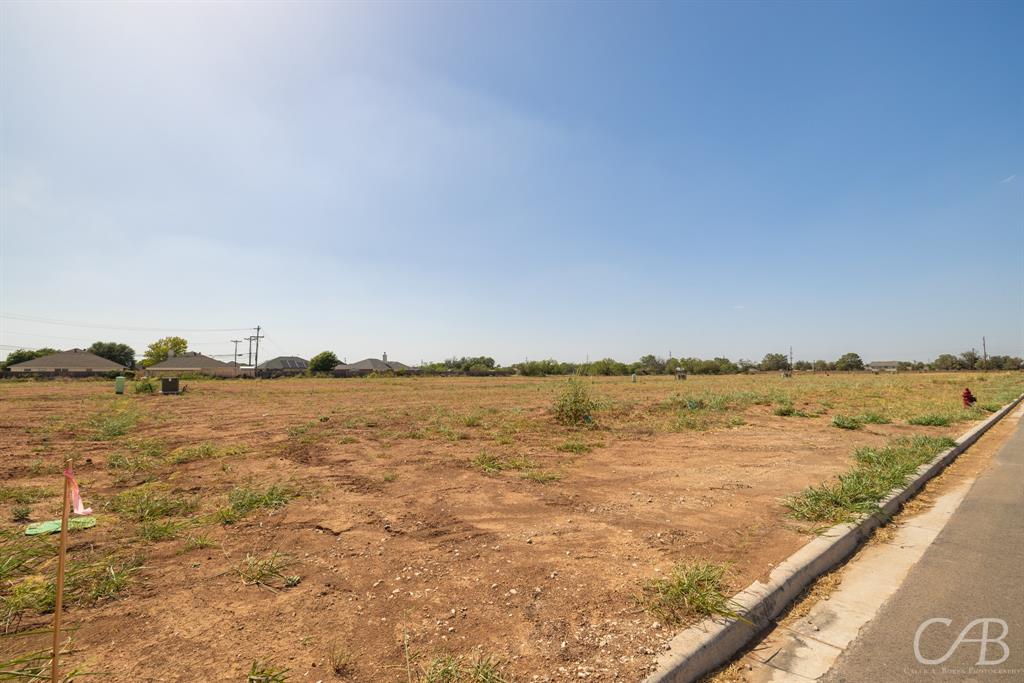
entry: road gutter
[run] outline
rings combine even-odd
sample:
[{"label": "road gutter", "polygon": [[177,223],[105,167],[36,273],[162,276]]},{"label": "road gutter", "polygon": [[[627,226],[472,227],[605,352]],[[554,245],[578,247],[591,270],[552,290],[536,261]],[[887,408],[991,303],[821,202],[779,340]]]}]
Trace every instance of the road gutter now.
[{"label": "road gutter", "polygon": [[878,511],[857,522],[837,525],[810,541],[770,572],[767,585],[757,580],[734,597],[736,611],[742,620],[732,619],[708,618],[682,631],[670,641],[668,650],[660,656],[657,669],[645,679],[645,683],[690,683],[727,663],[751,641],[773,625],[773,620],[787,608],[818,577],[839,565],[855,552],[875,530],[898,512],[904,503],[1012,410],[1024,399],[1023,394],[959,437],[955,446],[937,455],[932,461],[921,466],[916,475],[904,488],[896,490],[880,503]]}]

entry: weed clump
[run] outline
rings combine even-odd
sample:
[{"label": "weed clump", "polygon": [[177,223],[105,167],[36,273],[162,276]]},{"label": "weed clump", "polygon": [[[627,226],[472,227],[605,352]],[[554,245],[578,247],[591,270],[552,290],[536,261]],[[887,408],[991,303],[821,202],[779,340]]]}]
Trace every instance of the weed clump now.
[{"label": "weed clump", "polygon": [[149,378],[144,378],[134,383],[133,388],[135,394],[153,394],[156,388],[155,383]]},{"label": "weed clump", "polygon": [[568,381],[554,403],[554,412],[556,420],[560,423],[571,426],[578,426],[593,423],[592,413],[596,410],[596,403],[592,398],[586,385],[581,381],[575,378]]},{"label": "weed clump", "polygon": [[722,564],[700,561],[676,565],[669,577],[650,580],[643,587],[642,603],[665,623],[675,625],[698,618],[713,616],[737,618],[733,602],[723,592],[726,588],[728,568]]},{"label": "weed clump", "polygon": [[864,424],[890,424],[891,420],[885,416],[875,413],[868,412],[857,416],[854,419]]},{"label": "weed clump", "polygon": [[300,582],[300,577],[296,575],[287,575],[283,572],[290,562],[288,557],[275,551],[265,558],[262,558],[249,554],[237,565],[236,572],[244,585],[252,585],[263,586],[272,588],[276,585],[286,587],[293,587]]},{"label": "weed clump", "polygon": [[496,474],[508,470],[526,470],[536,467],[535,463],[526,458],[497,456],[484,451],[472,461],[472,465],[485,473],[492,474]]},{"label": "weed clump", "polygon": [[831,422],[832,426],[842,429],[854,430],[858,430],[863,427],[863,423],[854,417],[842,415],[835,415]]},{"label": "weed clump", "polygon": [[284,506],[298,495],[294,490],[287,486],[281,486],[276,484],[263,490],[249,486],[236,487],[228,494],[228,505],[217,512],[218,521],[224,524],[232,524],[256,509],[278,509]]},{"label": "weed clump", "polygon": [[934,414],[929,414],[911,418],[908,420],[908,424],[921,426],[947,426],[953,421],[948,415]]},{"label": "weed clump", "polygon": [[852,521],[861,515],[877,511],[879,502],[894,489],[904,485],[908,477],[942,451],[956,444],[951,438],[920,437],[898,439],[884,448],[860,448],[855,453],[856,465],[833,482],[809,487],[799,494],[783,501],[792,516],[801,520],[834,524]]},{"label": "weed clump", "polygon": [[589,444],[579,441],[569,440],[555,447],[557,451],[577,454],[590,453],[594,448]]},{"label": "weed clump", "polygon": [[27,505],[38,501],[52,494],[44,489],[37,487],[0,486],[0,503],[6,503],[11,502],[22,505]]},{"label": "weed clump", "polygon": [[286,683],[289,677],[288,674],[290,670],[286,668],[279,668],[271,662],[266,662],[257,660],[252,663],[247,679],[247,683]]},{"label": "weed clump", "polygon": [[138,522],[145,522],[159,518],[183,515],[193,512],[198,506],[198,501],[193,498],[188,498],[171,494],[154,485],[142,485],[119,494],[110,501],[109,508],[114,512]]},{"label": "weed clump", "polygon": [[[487,656],[482,656],[473,661],[467,661],[464,657],[446,654],[434,657],[424,664],[416,680],[422,683],[510,683],[511,679],[507,677],[500,663]],[[410,670],[410,681],[413,674]]]}]

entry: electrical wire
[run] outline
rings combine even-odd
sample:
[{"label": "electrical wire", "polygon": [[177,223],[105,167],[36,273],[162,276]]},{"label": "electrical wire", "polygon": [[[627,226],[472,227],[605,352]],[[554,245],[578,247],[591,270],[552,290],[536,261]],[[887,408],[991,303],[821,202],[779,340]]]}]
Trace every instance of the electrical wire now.
[{"label": "electrical wire", "polygon": [[159,328],[132,326],[117,326],[92,323],[86,323],[17,314],[0,314],[0,318],[46,324],[77,327],[121,331],[170,332],[232,332],[249,331],[256,328]]}]

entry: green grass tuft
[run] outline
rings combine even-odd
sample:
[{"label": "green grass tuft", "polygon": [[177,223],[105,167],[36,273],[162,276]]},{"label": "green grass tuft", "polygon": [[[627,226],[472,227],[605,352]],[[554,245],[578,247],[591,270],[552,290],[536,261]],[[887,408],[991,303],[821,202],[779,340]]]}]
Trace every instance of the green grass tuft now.
[{"label": "green grass tuft", "polygon": [[285,683],[289,678],[289,669],[285,668],[280,668],[270,662],[257,660],[252,663],[247,679],[246,683]]},{"label": "green grass tuft", "polygon": [[855,466],[832,482],[809,487],[799,494],[783,501],[792,516],[801,520],[834,524],[852,521],[862,515],[876,511],[879,502],[895,489],[904,485],[909,477],[923,464],[929,462],[940,452],[955,445],[952,439],[917,436],[911,439],[904,438],[896,440],[884,448],[860,448],[855,453]]},{"label": "green grass tuft", "polygon": [[835,415],[831,422],[832,426],[843,429],[854,430],[858,430],[863,427],[863,423],[858,420],[857,418],[843,415]]},{"label": "green grass tuft", "polygon": [[292,587],[299,584],[300,578],[295,575],[287,575],[283,572],[291,562],[287,556],[274,551],[266,557],[262,558],[249,554],[236,566],[236,572],[244,585],[253,585],[269,587]]},{"label": "green grass tuft", "polygon": [[181,527],[181,524],[172,520],[161,521],[151,520],[142,523],[139,528],[139,537],[150,542],[160,542],[170,540],[176,538]]},{"label": "green grass tuft", "polygon": [[250,486],[237,487],[230,491],[228,497],[228,505],[217,512],[218,521],[224,524],[234,523],[251,512],[258,509],[278,509],[285,506],[299,494],[288,486],[274,484],[265,489],[261,489]]},{"label": "green grass tuft", "polygon": [[592,451],[593,447],[585,442],[570,440],[562,443],[555,447],[555,450],[562,452],[566,452],[578,454],[588,453]]},{"label": "green grass tuft", "polygon": [[525,472],[521,475],[523,479],[525,479],[536,482],[536,483],[545,484],[560,480],[563,476],[559,474],[547,471],[535,470]]},{"label": "green grass tuft", "polygon": [[650,580],[643,587],[642,601],[646,608],[668,624],[676,625],[704,617],[713,616],[737,618],[733,603],[724,593],[728,568],[722,564],[698,561],[676,565],[669,577]]},{"label": "green grass tuft", "polygon": [[123,492],[114,497],[109,503],[109,507],[113,512],[138,522],[144,522],[164,517],[169,517],[189,514],[198,507],[198,501],[194,498],[174,495],[166,491],[160,486],[152,484],[145,484]]},{"label": "green grass tuft", "polygon": [[929,414],[911,418],[908,420],[908,424],[921,426],[947,426],[953,421],[950,416],[938,414]]},{"label": "green grass tuft", "polygon": [[42,488],[36,487],[10,486],[0,486],[0,503],[7,503],[11,502],[22,505],[29,505],[54,494]]}]

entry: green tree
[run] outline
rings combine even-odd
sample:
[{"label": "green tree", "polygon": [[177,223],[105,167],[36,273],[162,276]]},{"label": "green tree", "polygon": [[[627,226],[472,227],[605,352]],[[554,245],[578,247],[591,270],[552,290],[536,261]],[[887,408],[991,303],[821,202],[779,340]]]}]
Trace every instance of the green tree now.
[{"label": "green tree", "polygon": [[960,359],[961,367],[968,370],[973,370],[977,368],[981,360],[977,353],[973,349],[960,354]]},{"label": "green tree", "polygon": [[624,375],[629,374],[629,369],[627,365],[611,358],[604,358],[590,363],[585,369],[586,374],[593,376],[603,375],[607,376]]},{"label": "green tree", "polygon": [[949,371],[961,369],[960,361],[957,357],[951,354],[942,354],[933,361],[932,365],[935,370],[944,371]]},{"label": "green tree", "polygon": [[805,361],[796,361],[794,365],[794,370],[804,371],[808,371],[813,369],[812,365],[809,361]]},{"label": "green tree", "polygon": [[653,375],[662,374],[665,372],[665,360],[658,358],[651,353],[640,358],[639,361],[640,370],[645,374]]},{"label": "green tree", "polygon": [[751,369],[756,367],[755,363],[748,359],[739,359],[736,364],[737,368],[737,372],[742,373],[747,373]]},{"label": "green tree", "polygon": [[790,364],[786,355],[781,353],[770,353],[765,355],[760,364],[761,371],[768,371],[787,370],[791,369]]},{"label": "green tree", "polygon": [[858,354],[850,352],[842,355],[835,363],[835,369],[839,371],[849,371],[864,370],[864,365],[863,361]]},{"label": "green tree", "polygon": [[135,364],[135,350],[123,343],[107,342],[101,342],[97,341],[90,346],[88,350],[96,355],[132,369]]},{"label": "green tree", "polygon": [[188,343],[186,339],[176,336],[170,336],[158,340],[152,343],[148,346],[140,365],[144,367],[148,367],[164,361],[169,357],[171,350],[176,355],[180,355],[186,353],[188,348]]},{"label": "green tree", "polygon": [[332,351],[323,351],[312,358],[309,363],[308,370],[309,374],[324,373],[332,372],[339,363],[337,356]]},{"label": "green tree", "polygon": [[0,367],[5,368],[15,364],[24,362],[45,356],[54,354],[60,351],[50,348],[43,348],[38,350],[18,349],[10,353],[3,362]]}]

